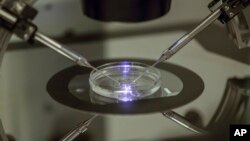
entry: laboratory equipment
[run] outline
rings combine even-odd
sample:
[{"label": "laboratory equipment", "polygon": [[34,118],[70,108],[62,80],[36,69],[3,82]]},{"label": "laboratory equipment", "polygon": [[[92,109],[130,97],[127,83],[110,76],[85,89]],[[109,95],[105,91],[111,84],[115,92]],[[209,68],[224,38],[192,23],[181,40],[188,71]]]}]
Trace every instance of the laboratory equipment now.
[{"label": "laboratory equipment", "polygon": [[[161,78],[159,70],[155,68],[151,68],[145,76],[135,83],[131,82],[141,74],[148,65],[142,63],[122,61],[123,62],[115,62],[106,64],[98,67],[98,71],[94,70],[90,73],[90,77],[89,81],[91,89],[90,93],[90,97],[93,102],[107,103],[124,102],[136,100],[141,99],[146,99],[156,97],[161,94],[160,93]],[[103,75],[103,74],[107,75],[119,82],[119,84],[115,83]]]},{"label": "laboratory equipment", "polygon": [[[0,10],[0,14],[2,15],[1,20],[5,20],[7,21],[1,23],[6,29],[10,31],[14,30],[19,37],[31,43],[35,42],[36,41],[48,47],[49,47],[57,52],[71,60],[80,66],[87,67],[94,69],[96,69],[95,67],[90,64],[84,56],[69,48],[46,36],[38,31],[37,26],[30,22],[36,15],[37,11],[25,3],[21,1],[15,1],[10,5],[15,8],[17,9],[14,9],[14,14],[9,12],[2,8]],[[6,2],[7,4],[4,3],[0,6],[5,7],[8,3]],[[20,17],[16,17],[15,13],[16,14],[20,14]],[[112,78],[108,78],[111,79],[112,81]]]},{"label": "laboratory equipment", "polygon": [[[219,19],[224,23],[228,22],[231,19],[236,15],[240,13],[242,9],[250,4],[250,1],[229,1],[228,3],[224,3],[219,6],[214,3],[211,3],[211,7],[216,8],[215,10],[213,9],[211,14],[207,17],[197,26],[191,31],[185,35],[183,36],[170,46],[170,47],[163,51],[161,55],[157,60],[152,66],[156,66],[157,64],[166,60],[173,56],[176,53],[193,39],[195,38],[195,36],[201,32],[207,27],[211,24],[218,19]],[[143,76],[144,74],[141,75],[133,81],[135,82]],[[147,71],[147,69],[145,69],[145,74]]]},{"label": "laboratory equipment", "polygon": [[173,120],[173,121],[182,126],[198,134],[206,134],[209,132],[205,130],[197,126],[196,126],[189,121],[187,120],[177,113],[173,111],[166,111],[161,113],[163,114],[163,115],[169,119]]},{"label": "laboratory equipment", "polygon": [[[47,85],[47,90],[52,98],[58,102],[62,104],[79,110],[86,111],[93,113],[106,114],[121,114],[125,115],[132,114],[152,113],[162,111],[166,111],[171,109],[185,104],[190,102],[199,97],[204,89],[204,84],[202,79],[195,73],[183,67],[172,64],[166,63],[162,63],[157,67],[161,72],[161,95],[147,99],[143,99],[131,101],[116,103],[118,102],[110,103],[93,103],[89,94],[90,89],[91,90],[89,85],[81,85],[78,83],[83,81],[86,75],[88,76],[92,69],[84,68],[76,66],[70,67],[63,70],[54,75],[49,81]],[[125,60],[119,59],[115,60],[103,60],[90,62],[98,66],[108,63],[113,62],[121,62]],[[126,60],[133,62],[142,62],[146,64],[150,64],[155,62],[151,60],[137,59],[132,60]],[[74,85],[79,86],[74,88]]]},{"label": "laboratory equipment", "polygon": [[[22,1],[7,1],[3,0],[5,1],[1,1],[1,7],[0,11],[1,25],[7,30],[15,33],[19,37],[27,42],[32,43],[37,41],[49,47],[73,61],[79,65],[82,66],[93,68],[89,63],[86,58],[72,50],[68,48],[53,40],[39,32],[37,26],[31,22],[35,17],[37,15],[37,11],[26,3]],[[92,12],[92,9],[85,8],[85,14],[93,18],[100,18],[99,20],[115,21],[115,15],[111,15],[114,13],[122,16],[117,19],[125,19],[126,22],[126,18],[132,14],[125,13],[131,10],[131,4],[135,4],[134,9],[141,10],[136,8],[147,5],[146,7],[153,3],[154,9],[152,12],[149,12],[153,9],[148,8],[142,9],[141,15],[135,17],[136,20],[143,21],[149,19],[153,19],[161,16],[168,12],[171,2],[170,0],[165,1],[159,0],[154,1],[152,0],[142,1],[138,0],[134,1],[126,1],[124,5],[123,5],[126,9],[120,11],[126,11],[120,14],[113,11],[109,11],[110,9],[105,7],[108,5],[116,7],[120,4],[114,0],[102,0],[93,2],[85,0],[82,1],[88,7],[94,7]],[[217,19],[221,20],[223,23],[227,23],[242,11],[246,7],[250,4],[249,0],[234,0],[220,1],[216,0],[211,3],[210,6],[212,13],[199,25],[193,30],[189,33],[185,35],[176,42],[168,49],[164,50],[157,62],[161,62],[169,58],[173,55],[194,38],[194,37]],[[159,6],[163,7],[161,11],[155,12],[154,8]],[[149,18],[144,19],[140,19],[146,11]],[[98,17],[104,13],[104,17],[107,16],[107,19]],[[97,6],[98,4],[100,7],[100,4],[103,4],[103,9]],[[151,13],[156,14],[155,16],[150,17]],[[107,2],[106,6],[103,2]],[[105,11],[99,11],[100,9]],[[114,19],[110,18],[114,16]],[[125,6],[129,4],[126,8]],[[117,8],[116,11],[119,11]],[[7,10],[11,8],[11,10]],[[128,21],[130,21],[128,17]]]},{"label": "laboratory equipment", "polygon": [[171,4],[171,0],[125,0],[121,1],[113,0],[81,0],[82,2],[84,15],[85,15],[93,19],[101,21],[106,21],[110,22],[114,21],[125,22],[142,22],[154,19],[161,17],[165,15],[169,12]]},{"label": "laboratory equipment", "polygon": [[58,43],[52,39],[49,38],[41,33],[37,32],[36,33],[34,36],[34,39],[43,44],[46,46],[47,46],[61,54],[73,61],[77,64],[81,66],[88,67],[93,69],[94,67],[91,65],[89,63],[85,57],[78,53],[64,46],[59,43]]},{"label": "laboratory equipment", "polygon": [[76,128],[71,131],[66,135],[65,134],[65,138],[64,136],[60,141],[71,141],[73,140],[81,134],[87,131],[88,127],[98,115],[95,115],[93,116],[87,120],[79,124]]},{"label": "laboratory equipment", "polygon": [[[86,58],[78,53],[62,45],[39,32],[37,26],[30,21],[33,20],[37,13],[35,9],[31,7],[24,2],[20,1],[15,1],[12,3],[3,1],[1,4],[1,7],[5,7],[0,9],[1,19],[1,25],[6,29],[10,31],[15,33],[21,38],[31,43],[37,41],[51,48],[61,54],[70,59],[79,65],[87,67],[94,68],[92,65],[90,65]],[[218,18],[225,23],[241,12],[241,10],[249,5],[249,0],[230,0],[218,5],[219,2],[215,3],[215,1],[211,3],[211,7],[215,9],[204,21],[193,30],[189,33],[185,35],[176,42],[169,48],[163,51],[162,55],[160,57],[154,65],[160,62],[164,61],[172,56],[190,41],[199,33],[212,23]],[[87,6],[94,7],[94,12],[89,12],[93,10],[91,9],[85,8],[86,14],[91,17],[98,18],[94,16],[98,15],[99,17],[103,11],[95,13],[98,11],[97,5],[103,4],[105,7],[104,1],[91,2],[89,1],[83,1]],[[153,3],[156,4],[153,6],[160,6],[164,3],[164,8],[163,12],[154,12],[158,14],[152,18],[161,16],[169,11],[169,7],[171,2],[170,0],[163,2],[162,0],[153,1],[147,0],[147,6]],[[133,3],[141,6],[143,2],[138,0],[133,2],[128,0],[125,5],[128,4],[130,5],[124,10],[120,9],[125,13],[124,15],[117,13],[122,16],[117,19],[125,19],[130,15],[135,15],[126,13]],[[107,10],[107,14],[104,12],[104,17],[107,16],[107,19],[98,17],[101,20],[115,20],[115,15],[111,15],[115,12],[110,12],[108,8],[103,8]],[[108,0],[106,5],[114,5],[115,7],[121,3],[113,0]],[[7,9],[11,7],[14,7],[11,13]],[[140,16],[135,18],[138,19],[146,16],[138,15]],[[142,75],[135,79],[137,81]],[[110,17],[114,17],[114,19],[109,19]],[[145,14],[145,11],[141,12]],[[153,11],[148,13],[154,13]],[[146,20],[142,19],[141,21]],[[146,10],[150,10],[150,8]]]},{"label": "laboratory equipment", "polygon": [[[0,12],[1,17],[1,26],[10,31],[13,32],[23,39],[30,42],[38,41],[50,47],[80,65],[92,68],[92,66],[85,60],[87,59],[68,49],[63,47],[59,44],[47,37],[37,31],[37,27],[30,22],[34,17],[36,12],[30,7],[20,1],[16,2],[11,6],[15,7],[11,10],[8,6],[5,6],[5,0],[0,3],[4,5]],[[188,37],[180,39],[177,44],[172,47],[166,51],[164,51],[162,55],[158,61],[160,62],[170,57],[174,54],[187,43],[192,39],[193,39],[195,35],[201,31],[211,22],[216,19],[215,17],[219,14],[218,18],[226,23],[236,15],[244,8],[249,4],[249,1],[243,0],[238,0],[236,1],[232,0],[227,1],[214,1],[214,5],[215,7],[219,5],[215,11],[204,21],[206,23],[200,24],[203,26],[198,26],[194,32]],[[236,42],[243,41],[239,39],[244,37],[236,33]],[[138,20],[143,21],[144,20]],[[158,17],[160,16],[155,16]]]},{"label": "laboratory equipment", "polygon": [[[73,61],[79,65],[82,66],[93,68],[88,62],[85,57],[74,51],[64,46],[50,38],[39,32],[38,31],[37,26],[30,22],[36,15],[37,11],[25,3],[21,1],[15,1],[10,5],[12,6],[6,6],[8,1],[7,1],[5,5],[4,1],[1,5],[0,13],[1,17],[1,24],[5,29],[15,33],[21,38],[31,43],[35,42],[36,41],[41,43],[49,47],[54,50]],[[12,11],[15,13],[9,12],[4,8],[2,7],[12,7],[16,8]],[[19,14],[19,17],[15,16]]]},{"label": "laboratory equipment", "polygon": [[[106,114],[120,114],[125,115],[149,113],[164,111],[162,115],[171,117],[182,123],[181,125],[193,131],[204,134],[206,132],[202,129],[193,125],[187,121],[181,116],[169,110],[194,100],[201,94],[204,88],[204,84],[201,78],[193,72],[185,68],[173,64],[161,63],[158,67],[161,71],[161,81],[159,79],[159,72],[153,68],[149,71],[147,76],[151,74],[151,79],[157,80],[155,85],[158,92],[152,93],[145,93],[152,95],[140,98],[140,95],[136,97],[131,97],[130,93],[123,93],[122,97],[118,97],[120,93],[110,93],[109,90],[115,89],[109,87],[108,89],[104,86],[105,93],[93,94],[99,97],[93,101],[93,99],[91,92],[94,86],[86,86],[77,84],[83,82],[85,77],[74,78],[80,75],[88,75],[91,71],[91,69],[74,66],[63,70],[53,76],[49,81],[47,85],[47,89],[52,98],[60,103],[76,109],[89,112],[103,115]],[[153,63],[155,61],[149,60],[129,60],[125,62],[123,58],[119,60],[112,60],[112,64],[110,60],[104,60],[91,62],[92,64],[99,65],[109,63],[106,65],[100,66],[99,71],[103,71],[114,78],[119,77],[121,86],[117,86],[120,89],[124,88],[122,83],[126,77],[120,77],[121,75],[132,75],[132,78],[125,80],[131,83],[132,80],[143,72],[145,68],[150,66],[144,65]],[[103,73],[93,71],[89,81],[97,81],[105,77],[99,73]],[[108,82],[102,81],[95,85],[110,85],[106,83],[114,83],[108,79]],[[73,87],[76,92],[72,91],[70,85],[72,83],[78,87]],[[161,89],[159,93],[158,86],[160,82],[161,82]],[[138,63],[131,63],[134,62],[144,62],[145,64]],[[151,82],[149,91],[154,83]],[[93,85],[93,82],[90,82],[90,85]],[[179,94],[172,94],[176,92]],[[163,85],[164,82],[166,86]],[[102,95],[100,99],[100,95]]]}]

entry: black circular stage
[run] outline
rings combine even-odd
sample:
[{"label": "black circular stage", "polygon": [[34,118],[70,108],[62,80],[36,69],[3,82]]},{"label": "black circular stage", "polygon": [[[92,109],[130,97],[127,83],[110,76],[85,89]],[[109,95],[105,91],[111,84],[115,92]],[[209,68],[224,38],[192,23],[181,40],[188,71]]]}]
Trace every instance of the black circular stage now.
[{"label": "black circular stage", "polygon": [[[163,72],[165,72],[174,76],[180,80],[177,84],[177,79],[170,79],[170,75],[167,75],[164,79],[165,83],[173,85],[180,85],[181,89],[177,95],[168,96],[170,95],[162,96],[157,98],[145,99],[128,102],[105,104],[103,105],[92,103],[89,95],[89,90],[88,79],[91,69],[77,66],[73,66],[65,69],[59,72],[52,77],[47,84],[47,88],[48,92],[53,99],[60,103],[69,107],[87,112],[102,114],[140,114],[147,113],[160,112],[170,110],[184,105],[194,100],[201,95],[204,89],[204,84],[201,78],[195,73],[190,70],[180,66],[168,63],[162,63],[156,66],[159,69]],[[84,76],[78,78],[78,87],[83,89],[78,89],[79,93],[78,95],[70,90],[69,84],[77,76]],[[124,61],[124,59],[113,59],[109,60],[102,60],[89,62],[94,66],[98,66],[102,65],[106,63],[113,62]],[[125,60],[127,61],[140,62],[151,65],[156,61],[153,60],[136,59],[130,60]],[[182,85],[178,84],[181,82]],[[165,93],[164,91],[161,92]]]}]

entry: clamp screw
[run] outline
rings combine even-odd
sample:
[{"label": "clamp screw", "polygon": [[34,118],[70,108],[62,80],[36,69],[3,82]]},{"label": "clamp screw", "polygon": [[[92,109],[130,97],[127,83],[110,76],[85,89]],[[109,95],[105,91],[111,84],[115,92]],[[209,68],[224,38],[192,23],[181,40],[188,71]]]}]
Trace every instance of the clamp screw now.
[{"label": "clamp screw", "polygon": [[229,14],[230,17],[233,17],[234,15],[233,11],[232,13],[231,11]]},{"label": "clamp screw", "polygon": [[228,11],[230,9],[229,6],[225,6],[224,9],[226,11]]}]

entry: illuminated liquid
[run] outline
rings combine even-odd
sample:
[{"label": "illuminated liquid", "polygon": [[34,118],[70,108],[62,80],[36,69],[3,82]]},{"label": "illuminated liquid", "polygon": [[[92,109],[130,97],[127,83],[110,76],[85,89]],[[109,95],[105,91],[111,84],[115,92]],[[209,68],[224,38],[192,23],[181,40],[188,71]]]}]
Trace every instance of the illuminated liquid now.
[{"label": "illuminated liquid", "polygon": [[[124,71],[124,67],[120,67],[120,69],[118,65],[118,68],[114,69],[107,69],[101,70],[96,74],[94,79],[95,83],[95,84],[90,81],[90,84],[94,95],[98,95],[100,96],[95,96],[103,99],[107,98],[119,101],[131,101],[139,99],[150,98],[157,94],[158,95],[159,95],[158,91],[160,90],[160,86],[159,75],[158,75],[152,71],[149,71],[134,83],[132,83],[134,79],[141,75],[143,73],[144,73],[145,68],[143,67],[138,66],[133,66],[133,68],[130,67],[128,72]],[[113,81],[101,74],[105,74],[112,78],[116,80],[121,83],[119,84]]]}]

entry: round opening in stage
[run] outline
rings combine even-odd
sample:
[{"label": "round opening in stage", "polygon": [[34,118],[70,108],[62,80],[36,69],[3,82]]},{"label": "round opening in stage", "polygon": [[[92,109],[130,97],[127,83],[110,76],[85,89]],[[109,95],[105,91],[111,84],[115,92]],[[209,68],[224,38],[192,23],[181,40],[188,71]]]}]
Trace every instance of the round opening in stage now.
[{"label": "round opening in stage", "polygon": [[[160,71],[155,68],[145,64],[136,62],[128,62],[124,61],[120,62],[109,63],[101,66],[91,72],[89,80],[91,90],[90,91],[90,98],[93,103],[104,104],[109,103],[124,102],[136,100],[156,97],[160,95],[161,93],[160,89],[161,85],[161,79]],[[135,81],[134,81],[137,77],[141,76],[141,78]],[[143,75],[141,74],[146,73]]]}]

